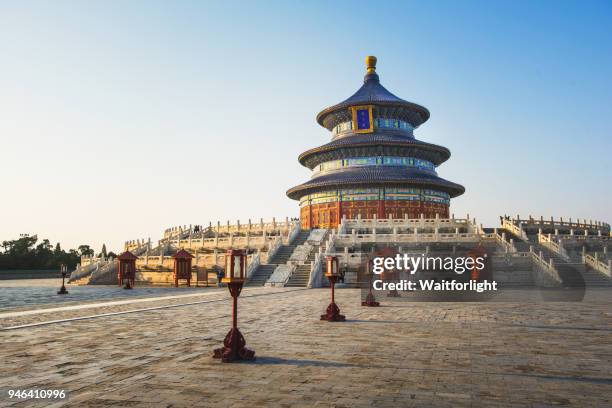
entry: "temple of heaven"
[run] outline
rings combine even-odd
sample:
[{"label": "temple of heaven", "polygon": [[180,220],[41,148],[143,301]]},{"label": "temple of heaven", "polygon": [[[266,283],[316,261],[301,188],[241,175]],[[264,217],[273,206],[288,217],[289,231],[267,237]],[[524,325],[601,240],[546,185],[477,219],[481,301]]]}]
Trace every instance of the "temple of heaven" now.
[{"label": "temple of heaven", "polygon": [[414,138],[413,131],[430,117],[429,111],[424,107],[398,98],[381,85],[376,70],[376,58],[370,55],[366,59],[367,70],[362,87],[353,95],[342,102],[325,109],[317,115],[317,122],[332,132],[332,141],[302,153],[297,160],[314,172],[310,180],[288,190],[287,195],[292,199],[299,200],[301,225],[303,229],[336,227],[344,216],[348,218],[386,218],[390,215],[394,218],[418,218],[423,214],[425,218],[449,217],[450,198],[463,194],[465,190],[463,186],[438,177],[436,167],[450,158],[450,151],[445,147],[420,141]]}]

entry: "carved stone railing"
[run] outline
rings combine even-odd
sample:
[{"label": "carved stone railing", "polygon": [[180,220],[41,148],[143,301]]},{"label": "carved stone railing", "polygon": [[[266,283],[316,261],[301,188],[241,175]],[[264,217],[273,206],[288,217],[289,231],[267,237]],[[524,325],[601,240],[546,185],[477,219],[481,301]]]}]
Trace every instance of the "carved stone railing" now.
[{"label": "carved stone railing", "polygon": [[95,283],[108,284],[113,283],[118,281],[117,272],[118,260],[113,260],[108,262],[103,266],[93,272],[92,273],[89,280],[88,284],[97,284]]},{"label": "carved stone railing", "polygon": [[555,267],[553,259],[551,257],[547,262],[544,257],[542,252],[537,253],[534,251],[533,246],[530,246],[530,254],[533,261],[535,267],[540,273],[536,275],[539,284],[544,286],[547,285],[557,286],[561,285],[562,281],[560,277],[559,273]]},{"label": "carved stone railing", "polygon": [[542,215],[539,220],[532,217],[530,217],[527,219],[521,219],[518,216],[516,220],[520,223],[532,223],[539,224],[547,226],[556,226],[575,227],[576,229],[589,228],[596,229],[594,228],[610,229],[610,224],[603,222],[595,220],[596,221],[583,219],[581,223],[579,218],[574,223],[571,218],[564,221],[562,217],[555,220],[553,216],[545,220]]},{"label": "carved stone railing", "polygon": [[560,242],[556,242],[551,234],[546,234],[538,233],[538,241],[539,243],[557,254],[567,261],[569,261],[570,257],[568,253],[563,246],[560,238]]},{"label": "carved stone railing", "polygon": [[87,276],[91,275],[92,272],[101,266],[106,263],[106,260],[103,264],[99,258],[95,262],[91,262],[85,265],[81,264],[77,265],[76,269],[70,274],[69,282],[73,282],[81,279]]},{"label": "carved stone railing", "polygon": [[310,288],[319,288],[323,286],[323,270],[325,263],[325,257],[324,252],[320,251],[315,255],[315,259],[312,263],[311,270],[307,287]]},{"label": "carved stone railing", "polygon": [[607,259],[607,263],[600,260],[599,256],[596,252],[594,256],[587,254],[582,256],[583,263],[592,268],[606,275],[610,278],[612,278],[612,260]]},{"label": "carved stone railing", "polygon": [[506,253],[514,253],[518,252],[514,242],[514,241],[513,237],[506,241],[506,234],[502,232],[500,235],[496,228],[494,231],[493,236],[498,243],[505,249]]},{"label": "carved stone railing", "polygon": [[478,228],[475,219],[470,220],[469,215],[465,219],[450,217],[452,218],[424,218],[424,217],[413,219],[407,217],[403,218],[381,218],[363,219],[359,217],[355,219],[349,219],[343,218],[338,230],[339,234],[347,233],[353,229],[361,229],[402,228],[406,229],[423,228],[433,229],[450,228],[465,228],[469,232],[477,232]]},{"label": "carved stone railing", "polygon": [[511,232],[518,237],[526,241],[528,241],[528,237],[526,233],[521,226],[514,223],[510,220],[509,220],[505,218],[503,219],[502,220],[502,228],[506,229]]},{"label": "carved stone railing", "polygon": [[287,240],[287,244],[291,245],[301,231],[301,223],[298,221],[292,221]]},{"label": "carved stone railing", "polygon": [[248,280],[249,279],[250,279],[252,275],[257,269],[260,265],[261,261],[261,257],[259,252],[256,253],[256,254],[252,256],[252,257],[249,262],[248,260],[246,275]]},{"label": "carved stone railing", "polygon": [[357,234],[354,229],[351,234],[337,234],[334,239],[334,244],[340,246],[350,246],[362,243],[423,243],[432,242],[454,242],[477,243],[484,235],[477,233],[424,233],[402,234],[377,234],[375,230],[370,234]]},{"label": "carved stone railing", "polygon": [[271,243],[268,252],[268,258],[267,256],[268,261],[273,258],[273,256],[277,253],[279,249],[283,244],[282,238],[278,235],[275,240]]},{"label": "carved stone railing", "polygon": [[[244,232],[249,231],[253,232],[274,231],[280,230],[281,231],[288,232],[292,225],[296,221],[290,221],[287,216],[284,221],[276,221],[275,217],[271,221],[265,222],[261,218],[259,222],[252,222],[250,218],[246,223],[241,223],[239,219],[235,224],[230,224],[229,220],[224,224],[217,222],[215,226],[211,223],[206,227],[202,227],[202,230],[219,233]],[[164,239],[175,239],[179,236],[184,236],[184,234],[194,233],[194,229],[192,225],[185,225],[167,228],[164,232]]]}]

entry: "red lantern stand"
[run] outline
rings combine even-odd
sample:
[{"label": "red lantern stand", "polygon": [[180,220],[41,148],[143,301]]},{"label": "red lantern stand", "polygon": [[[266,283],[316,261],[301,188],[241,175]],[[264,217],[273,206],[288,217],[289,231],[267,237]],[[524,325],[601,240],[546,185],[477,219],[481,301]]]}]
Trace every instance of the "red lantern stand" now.
[{"label": "red lantern stand", "polygon": [[175,287],[178,287],[178,283],[179,279],[184,279],[187,281],[187,285],[189,288],[192,276],[192,259],[195,257],[183,249],[181,249],[173,256],[174,260],[174,266],[173,275]]},{"label": "red lantern stand", "polygon": [[320,318],[322,320],[326,320],[331,322],[340,321],[345,321],[345,316],[340,313],[340,309],[335,303],[335,283],[339,280],[340,276],[338,268],[338,258],[335,256],[327,256],[326,258],[327,268],[326,275],[330,282],[331,290],[331,302],[328,306],[326,310],[326,314],[321,315]]},{"label": "red lantern stand", "polygon": [[225,262],[225,276],[221,281],[227,284],[230,293],[233,299],[232,324],[232,328],[225,337],[222,347],[214,350],[213,358],[220,358],[223,362],[227,363],[239,360],[255,360],[255,352],[245,347],[246,341],[237,326],[238,304],[237,300],[241,292],[245,280],[246,266],[246,251],[229,249],[226,253]]},{"label": "red lantern stand", "polygon": [[372,285],[373,275],[373,259],[367,259],[367,271],[369,279],[369,290],[367,295],[365,301],[362,301],[362,306],[373,307],[377,307],[381,305],[377,302],[372,290],[373,289]]},{"label": "red lantern stand", "polygon": [[122,287],[124,279],[126,280],[125,289],[130,289],[134,286],[135,282],[136,260],[139,258],[133,254],[129,251],[125,251],[117,257],[119,262],[118,271],[118,286]]}]

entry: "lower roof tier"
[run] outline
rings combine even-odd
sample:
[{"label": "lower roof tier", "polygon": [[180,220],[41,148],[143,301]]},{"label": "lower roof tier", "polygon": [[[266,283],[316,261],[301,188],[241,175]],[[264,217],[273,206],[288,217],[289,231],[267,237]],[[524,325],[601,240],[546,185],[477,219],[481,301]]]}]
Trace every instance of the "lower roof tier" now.
[{"label": "lower roof tier", "polygon": [[430,161],[437,166],[450,158],[450,151],[445,147],[420,141],[416,139],[392,133],[380,132],[378,133],[364,134],[341,137],[321,146],[309,150],[301,154],[298,159],[301,164],[311,169],[323,162],[351,157],[378,155],[399,156],[407,156],[419,158]]},{"label": "lower roof tier", "polygon": [[465,188],[458,184],[442,179],[434,174],[416,171],[408,171],[404,168],[399,168],[391,166],[378,166],[374,167],[367,167],[347,168],[341,171],[323,175],[312,179],[287,191],[288,198],[299,200],[302,196],[331,188],[363,187],[376,186],[410,186],[424,188],[430,188],[448,193],[451,198],[461,195],[465,192]]}]

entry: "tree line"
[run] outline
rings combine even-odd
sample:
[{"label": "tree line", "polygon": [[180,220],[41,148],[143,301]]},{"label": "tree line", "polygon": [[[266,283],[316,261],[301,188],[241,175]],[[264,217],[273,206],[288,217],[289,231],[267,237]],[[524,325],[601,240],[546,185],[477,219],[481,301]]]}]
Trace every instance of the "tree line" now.
[{"label": "tree line", "polygon": [[[23,269],[59,269],[61,264],[65,264],[70,270],[75,268],[80,261],[81,255],[91,256],[95,255],[95,251],[88,245],[81,245],[76,249],[70,249],[66,251],[62,249],[59,241],[54,247],[47,238],[39,242],[37,235],[22,234],[17,240],[2,241],[2,249],[0,252],[0,270],[14,269],[18,270]],[[113,252],[107,253],[105,244],[97,257],[103,255],[117,257]]]}]

